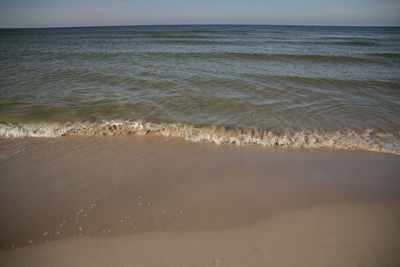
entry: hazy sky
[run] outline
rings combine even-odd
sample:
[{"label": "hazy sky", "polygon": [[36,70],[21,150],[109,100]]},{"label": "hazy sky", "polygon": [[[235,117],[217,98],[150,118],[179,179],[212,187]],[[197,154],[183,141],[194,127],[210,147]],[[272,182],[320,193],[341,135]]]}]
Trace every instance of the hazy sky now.
[{"label": "hazy sky", "polygon": [[330,25],[393,25],[400,26],[400,0],[0,0],[0,27],[45,27],[78,26],[117,25],[153,24],[229,24],[233,23],[240,24],[273,24]]}]

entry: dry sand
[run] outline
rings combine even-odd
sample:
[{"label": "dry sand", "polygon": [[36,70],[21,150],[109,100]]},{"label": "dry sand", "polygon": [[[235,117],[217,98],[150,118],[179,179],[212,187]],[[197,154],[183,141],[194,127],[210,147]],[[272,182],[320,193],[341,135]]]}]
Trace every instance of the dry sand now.
[{"label": "dry sand", "polygon": [[400,157],[392,155],[357,152],[309,151],[275,151],[254,147],[217,146],[212,144],[196,144],[172,138],[138,136],[134,137],[84,137],[0,139],[0,266],[399,266],[400,259]]}]

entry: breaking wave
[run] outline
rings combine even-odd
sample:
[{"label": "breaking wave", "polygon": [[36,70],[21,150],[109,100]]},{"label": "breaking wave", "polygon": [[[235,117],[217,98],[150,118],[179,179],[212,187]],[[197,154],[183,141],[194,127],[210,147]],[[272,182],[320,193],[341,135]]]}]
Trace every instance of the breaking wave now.
[{"label": "breaking wave", "polygon": [[321,148],[339,150],[362,150],[366,151],[388,153],[400,155],[400,133],[389,133],[377,132],[371,129],[364,130],[360,131],[348,129],[338,130],[323,130],[319,129],[295,131],[289,130],[278,132],[256,129],[246,129],[223,127],[210,126],[206,127],[196,127],[192,125],[176,124],[159,124],[142,121],[107,121],[100,123],[81,122],[67,123],[51,123],[29,124],[20,125],[5,123],[0,123],[0,136],[8,138],[25,137],[50,137],[73,136],[112,136],[135,135],[155,135],[171,137],[178,137],[195,142],[207,142],[219,144],[233,144],[241,146],[252,145],[259,145],[267,147],[281,147],[298,149],[302,148],[311,149],[317,149]]}]

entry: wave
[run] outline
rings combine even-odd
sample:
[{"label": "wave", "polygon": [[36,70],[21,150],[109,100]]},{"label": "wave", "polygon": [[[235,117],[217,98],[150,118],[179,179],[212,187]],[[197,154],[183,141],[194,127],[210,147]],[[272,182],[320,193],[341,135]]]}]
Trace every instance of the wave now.
[{"label": "wave", "polygon": [[149,53],[153,58],[158,56],[162,57],[183,58],[202,58],[200,59],[208,58],[213,59],[217,58],[236,59],[262,60],[281,61],[298,61],[321,62],[349,63],[370,63],[375,62],[374,60],[357,57],[343,56],[329,56],[325,55],[305,54],[274,54],[252,53],[232,53],[228,52],[220,53],[180,53],[158,52]]},{"label": "wave", "polygon": [[[198,46],[209,45],[239,45],[242,43],[238,41],[220,40],[198,40],[197,38],[189,39],[182,39],[178,38],[180,39],[175,39],[157,40],[158,45],[159,44],[168,44],[177,45],[175,44],[188,45]],[[247,43],[245,42],[241,42],[245,44]]]},{"label": "wave", "polygon": [[376,56],[390,58],[394,58],[392,59],[396,58],[396,59],[400,58],[400,53],[369,53],[371,54],[367,54],[371,56]]},{"label": "wave", "polygon": [[26,137],[49,137],[74,136],[112,136],[145,135],[156,135],[170,137],[178,137],[195,142],[206,142],[219,144],[233,144],[241,146],[254,145],[259,145],[267,147],[281,147],[297,149],[305,148],[310,149],[359,150],[396,154],[400,156],[400,133],[391,133],[377,132],[371,129],[361,130],[353,130],[349,129],[337,130],[325,130],[319,129],[295,131],[288,130],[277,132],[267,130],[209,126],[197,127],[193,125],[177,124],[160,124],[147,122],[138,120],[140,121],[105,121],[101,123],[81,122],[27,124],[20,125],[5,123],[0,123],[0,136],[7,138]]},{"label": "wave", "polygon": [[[68,59],[69,60],[74,59],[82,61],[95,59],[98,60],[106,60],[120,58],[145,58],[147,57],[152,59],[156,58],[167,59],[198,59],[202,60],[207,59],[217,59],[240,60],[259,60],[285,62],[292,62],[297,61],[323,63],[331,62],[332,63],[381,63],[380,61],[373,58],[346,56],[325,55],[311,54],[276,54],[254,53],[230,52],[213,53],[199,52],[154,52],[142,53],[129,51],[107,52],[85,51],[87,52],[46,52],[42,51],[37,53],[41,60],[59,59],[60,60]],[[212,44],[226,45],[227,43],[216,41],[200,41],[198,42],[173,40],[173,41],[164,40],[159,43],[175,43],[190,44],[190,42],[197,45]],[[19,59],[23,59],[24,55],[18,55]]]},{"label": "wave", "polygon": [[66,70],[57,70],[49,71],[39,76],[42,80],[61,80],[67,78],[73,77],[75,81],[86,82],[94,82],[102,84],[115,85],[113,86],[124,84],[135,85],[139,87],[146,88],[166,88],[175,86],[175,83],[168,81],[152,79],[147,78],[147,79],[132,76],[113,73],[98,72],[94,71],[89,71],[85,72],[78,69],[70,69]]},{"label": "wave", "polygon": [[367,87],[368,89],[375,88],[382,88],[389,89],[393,90],[395,96],[397,95],[397,91],[400,90],[400,84],[395,82],[382,80],[366,80],[344,79],[320,78],[307,77],[303,76],[288,76],[278,75],[256,74],[244,74],[243,76],[249,79],[271,85],[278,85],[283,83],[292,84],[297,87],[299,85],[303,86],[307,86],[307,88],[316,88],[333,89],[337,90],[343,88],[355,89],[359,88],[365,90]]},{"label": "wave", "polygon": [[342,45],[353,46],[379,46],[380,44],[375,42],[359,41],[345,41],[339,42],[339,41],[337,42],[327,42],[326,44]]}]

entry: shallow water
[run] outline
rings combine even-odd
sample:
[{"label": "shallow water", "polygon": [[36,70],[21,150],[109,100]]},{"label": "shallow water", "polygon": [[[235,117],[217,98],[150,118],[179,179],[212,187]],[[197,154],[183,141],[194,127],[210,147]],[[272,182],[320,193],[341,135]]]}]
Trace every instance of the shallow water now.
[{"label": "shallow water", "polygon": [[[374,139],[367,150],[400,152],[400,28],[368,27],[231,26],[145,26],[0,30],[0,134],[4,136],[28,136],[31,128],[36,135],[59,136],[57,129],[65,127],[54,123],[74,122],[77,129],[83,121],[95,128],[113,120],[126,123],[141,120],[155,124],[161,128],[173,125],[182,129],[199,128],[208,133],[215,128],[224,129],[222,136],[233,136],[224,134],[232,128],[238,138],[249,129],[253,129],[250,138],[260,137],[253,132],[270,132],[277,136],[293,135],[311,132],[329,132],[323,140],[335,134],[335,145],[344,139],[336,134],[340,132]],[[351,141],[353,147],[365,149],[356,142]],[[384,145],[377,142],[381,136],[385,137]]]}]

